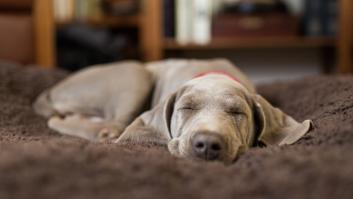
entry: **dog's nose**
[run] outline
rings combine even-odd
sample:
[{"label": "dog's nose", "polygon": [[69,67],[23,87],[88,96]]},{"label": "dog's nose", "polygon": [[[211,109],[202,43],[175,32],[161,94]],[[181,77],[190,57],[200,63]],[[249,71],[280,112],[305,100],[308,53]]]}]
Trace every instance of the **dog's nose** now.
[{"label": "dog's nose", "polygon": [[196,156],[203,159],[208,160],[216,160],[220,158],[222,150],[224,149],[223,142],[219,135],[207,134],[200,133],[196,135],[195,135],[192,140],[192,146]]}]

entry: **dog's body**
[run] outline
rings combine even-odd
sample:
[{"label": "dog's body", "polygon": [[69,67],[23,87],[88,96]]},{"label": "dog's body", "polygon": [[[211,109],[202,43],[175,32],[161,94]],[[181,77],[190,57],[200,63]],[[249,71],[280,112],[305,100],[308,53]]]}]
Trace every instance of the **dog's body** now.
[{"label": "dog's body", "polygon": [[[238,154],[260,141],[266,144],[290,144],[295,142],[310,129],[310,120],[299,124],[293,119],[272,106],[255,92],[255,88],[247,77],[237,68],[227,60],[216,59],[207,61],[189,60],[171,60],[149,63],[144,66],[137,62],[125,62],[88,68],[73,75],[39,96],[34,105],[35,111],[49,119],[48,126],[61,133],[77,136],[92,140],[117,139],[117,142],[156,142],[168,145],[169,150],[172,154],[183,157],[211,160],[217,159],[226,162],[230,162],[235,159]],[[150,108],[146,108],[151,98]]]}]

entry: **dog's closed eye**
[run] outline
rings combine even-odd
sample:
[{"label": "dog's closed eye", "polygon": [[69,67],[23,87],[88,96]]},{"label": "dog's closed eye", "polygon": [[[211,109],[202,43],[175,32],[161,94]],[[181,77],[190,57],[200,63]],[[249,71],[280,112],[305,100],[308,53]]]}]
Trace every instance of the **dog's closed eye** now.
[{"label": "dog's closed eye", "polygon": [[225,112],[229,114],[238,116],[239,115],[246,115],[244,111],[241,109],[237,107],[233,107],[235,106],[231,107],[225,109]]},{"label": "dog's closed eye", "polygon": [[185,107],[181,107],[177,109],[182,111],[185,110],[187,111],[188,109],[189,111],[194,110],[198,110],[198,109],[194,107],[187,106]]},{"label": "dog's closed eye", "polygon": [[238,110],[227,110],[226,113],[233,115],[245,115],[245,113]]},{"label": "dog's closed eye", "polygon": [[195,111],[200,109],[200,105],[195,102],[191,100],[185,100],[184,102],[180,104],[180,107],[176,110],[185,111]]}]

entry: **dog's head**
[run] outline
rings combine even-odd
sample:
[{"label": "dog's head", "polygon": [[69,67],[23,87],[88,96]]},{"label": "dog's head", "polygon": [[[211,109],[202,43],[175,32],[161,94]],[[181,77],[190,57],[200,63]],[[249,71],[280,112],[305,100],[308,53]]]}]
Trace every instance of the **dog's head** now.
[{"label": "dog's head", "polygon": [[273,107],[259,95],[250,92],[239,83],[226,76],[217,74],[214,74],[196,78],[188,82],[176,92],[171,95],[162,103],[154,109],[144,114],[139,118],[129,127],[123,135],[120,140],[158,141],[165,142],[168,146],[169,151],[174,155],[193,159],[214,160],[219,160],[225,162],[232,162],[238,155],[259,142],[269,145],[275,145],[292,144],[305,134],[310,129],[310,121],[306,121],[299,123],[278,109]]}]

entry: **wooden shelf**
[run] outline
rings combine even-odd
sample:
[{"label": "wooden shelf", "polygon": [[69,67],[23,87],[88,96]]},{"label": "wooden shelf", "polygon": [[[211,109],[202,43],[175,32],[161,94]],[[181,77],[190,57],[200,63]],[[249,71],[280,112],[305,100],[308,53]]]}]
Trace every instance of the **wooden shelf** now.
[{"label": "wooden shelf", "polygon": [[138,27],[140,24],[140,15],[132,15],[130,16],[105,16],[99,19],[95,20],[92,20],[88,23],[92,23],[90,24],[98,26],[115,27]]},{"label": "wooden shelf", "polygon": [[[140,26],[140,22],[141,16],[139,15],[130,15],[128,16],[104,16],[98,19],[93,19],[81,22],[84,23],[86,23],[94,26],[105,27],[138,27]],[[58,27],[59,26],[63,26],[71,24],[75,21],[65,21],[57,22]]]},{"label": "wooden shelf", "polygon": [[179,44],[173,39],[165,39],[163,48],[166,50],[197,50],[228,49],[265,48],[289,48],[287,47],[296,48],[304,48],[327,47],[334,47],[336,43],[336,39],[332,37],[297,37],[273,37],[251,38],[216,38],[211,41],[211,43],[205,45],[189,44],[183,45]]}]

